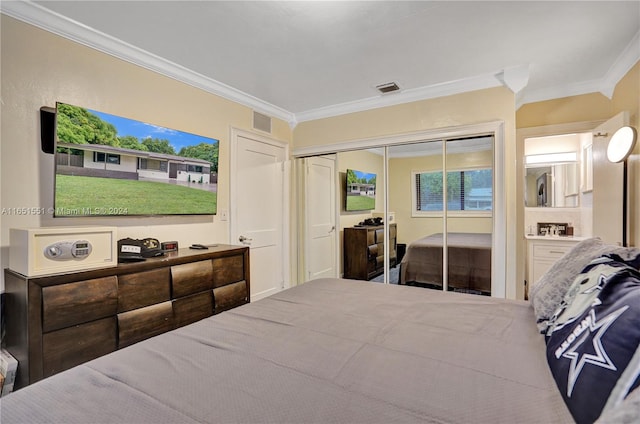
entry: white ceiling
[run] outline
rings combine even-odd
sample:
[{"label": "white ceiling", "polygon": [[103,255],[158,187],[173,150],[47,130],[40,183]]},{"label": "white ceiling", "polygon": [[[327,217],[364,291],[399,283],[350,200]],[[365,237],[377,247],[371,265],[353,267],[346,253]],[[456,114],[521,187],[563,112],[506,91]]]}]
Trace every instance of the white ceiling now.
[{"label": "white ceiling", "polygon": [[[484,88],[505,85],[517,93],[517,104],[600,91],[610,97],[617,82],[640,58],[640,1],[621,1],[290,1],[48,1],[26,2],[4,1],[0,4],[3,13],[252,107],[257,110],[295,123],[311,119]],[[402,91],[382,96],[374,86],[391,81],[397,82]]]}]

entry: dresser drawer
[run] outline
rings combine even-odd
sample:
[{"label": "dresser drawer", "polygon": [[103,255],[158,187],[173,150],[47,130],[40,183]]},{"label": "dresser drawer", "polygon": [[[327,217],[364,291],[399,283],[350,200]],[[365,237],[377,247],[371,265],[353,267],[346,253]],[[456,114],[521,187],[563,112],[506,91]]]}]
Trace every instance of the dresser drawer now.
[{"label": "dresser drawer", "polygon": [[544,244],[536,243],[533,247],[533,254],[535,258],[555,259],[555,260],[559,259],[571,249],[573,245],[562,244],[556,243]]},{"label": "dresser drawer", "polygon": [[173,266],[171,268],[172,286],[174,298],[180,297],[200,292],[213,288],[213,276],[214,270],[211,260],[205,260],[196,262]]},{"label": "dresser drawer", "polygon": [[225,285],[243,280],[245,278],[244,257],[241,255],[240,255],[226,257],[213,259],[213,288],[220,287]]},{"label": "dresser drawer", "polygon": [[70,327],[44,334],[42,338],[43,358],[43,376],[47,377],[64,370],[101,356],[116,350],[117,329],[115,316],[95,321]]},{"label": "dresser drawer", "polygon": [[216,314],[243,304],[247,302],[247,286],[245,281],[238,282],[214,289],[215,312]]},{"label": "dresser drawer", "polygon": [[74,325],[114,315],[117,310],[118,299],[117,288],[117,278],[113,276],[46,287],[42,289],[42,320],[43,333]]},{"label": "dresser drawer", "polygon": [[157,269],[143,272],[122,275],[118,277],[118,312],[123,312],[135,309],[170,300],[171,275],[169,266]]},{"label": "dresser drawer", "polygon": [[214,310],[213,291],[209,290],[204,292],[174,300],[173,302],[173,306],[175,325],[176,328],[189,324],[210,316],[213,315]]},{"label": "dresser drawer", "polygon": [[118,348],[124,347],[153,336],[172,330],[174,325],[172,303],[170,300],[159,304],[138,309],[118,314]]},{"label": "dresser drawer", "polygon": [[367,247],[368,254],[367,259],[369,260],[373,260],[379,256],[378,251],[379,253],[378,245],[376,244],[372,245],[371,245]]},{"label": "dresser drawer", "polygon": [[376,243],[376,235],[375,230],[371,229],[366,229],[367,245],[372,245]]}]

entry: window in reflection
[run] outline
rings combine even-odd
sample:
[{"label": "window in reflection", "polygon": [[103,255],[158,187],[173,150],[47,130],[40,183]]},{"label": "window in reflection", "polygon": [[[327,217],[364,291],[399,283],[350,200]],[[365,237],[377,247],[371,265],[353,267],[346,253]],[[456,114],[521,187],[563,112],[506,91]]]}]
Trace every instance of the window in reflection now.
[{"label": "window in reflection", "polygon": [[[482,168],[447,172],[447,209],[451,211],[476,211],[480,210],[491,211],[493,202],[492,193],[492,168]],[[443,211],[443,192],[442,188],[443,176],[442,171],[432,171],[430,172],[415,172],[412,180],[416,194],[415,212],[428,211]]]}]

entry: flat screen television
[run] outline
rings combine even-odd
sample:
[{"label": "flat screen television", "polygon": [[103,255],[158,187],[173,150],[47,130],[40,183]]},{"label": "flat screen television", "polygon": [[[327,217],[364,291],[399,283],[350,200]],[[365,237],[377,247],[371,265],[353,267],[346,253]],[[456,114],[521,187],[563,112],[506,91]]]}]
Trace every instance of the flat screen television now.
[{"label": "flat screen television", "polygon": [[218,140],[130,119],[64,103],[56,102],[56,131],[54,217],[107,216],[207,215],[215,215],[217,210],[217,180],[219,149]]},{"label": "flat screen television", "polygon": [[376,185],[376,174],[359,171],[351,169],[347,169],[346,176],[346,197],[345,211],[363,211],[375,209]]}]

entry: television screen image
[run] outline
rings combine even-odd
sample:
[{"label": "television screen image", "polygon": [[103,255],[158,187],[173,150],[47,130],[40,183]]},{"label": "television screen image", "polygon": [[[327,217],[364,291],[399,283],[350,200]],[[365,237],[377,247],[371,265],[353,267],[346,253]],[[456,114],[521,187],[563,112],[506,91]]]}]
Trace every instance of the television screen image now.
[{"label": "television screen image", "polygon": [[54,210],[54,217],[103,216],[207,215],[215,215],[217,210],[217,181],[219,146],[218,140],[146,123],[68,104],[58,102],[56,108],[56,152]]},{"label": "television screen image", "polygon": [[346,178],[346,200],[345,211],[358,211],[371,210],[375,209],[376,183],[376,174],[363,172],[351,169],[347,169]]}]

